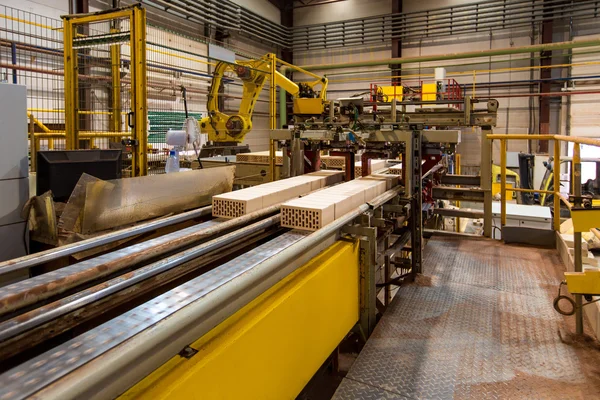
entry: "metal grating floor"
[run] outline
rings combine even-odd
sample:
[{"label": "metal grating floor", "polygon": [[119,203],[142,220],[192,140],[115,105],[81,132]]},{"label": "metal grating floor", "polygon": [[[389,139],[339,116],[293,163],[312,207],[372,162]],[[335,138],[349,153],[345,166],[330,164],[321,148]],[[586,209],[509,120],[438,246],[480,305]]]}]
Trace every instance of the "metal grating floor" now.
[{"label": "metal grating floor", "polygon": [[424,273],[415,284],[401,288],[333,397],[339,399],[577,399],[600,398],[600,351],[580,343],[564,344],[558,330],[572,331],[573,317],[562,317],[553,310],[552,301],[562,274],[563,266],[555,250],[506,245],[495,241],[435,237],[426,244]]}]

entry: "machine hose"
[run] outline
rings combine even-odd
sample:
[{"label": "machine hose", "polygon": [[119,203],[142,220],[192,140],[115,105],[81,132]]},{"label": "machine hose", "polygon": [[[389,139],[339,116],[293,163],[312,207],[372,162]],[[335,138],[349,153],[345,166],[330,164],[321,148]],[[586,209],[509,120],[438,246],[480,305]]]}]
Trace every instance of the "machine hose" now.
[{"label": "machine hose", "polygon": [[[562,315],[569,316],[574,315],[578,308],[582,308],[587,305],[600,301],[600,298],[592,301],[592,295],[587,294],[583,296],[588,302],[579,307],[577,307],[576,303],[571,297],[561,294],[562,285],[566,285],[566,281],[562,281],[559,286],[558,291],[558,296],[554,299],[553,304],[555,310]],[[559,304],[561,300],[566,300],[572,306],[571,310],[567,311],[561,309]]]}]

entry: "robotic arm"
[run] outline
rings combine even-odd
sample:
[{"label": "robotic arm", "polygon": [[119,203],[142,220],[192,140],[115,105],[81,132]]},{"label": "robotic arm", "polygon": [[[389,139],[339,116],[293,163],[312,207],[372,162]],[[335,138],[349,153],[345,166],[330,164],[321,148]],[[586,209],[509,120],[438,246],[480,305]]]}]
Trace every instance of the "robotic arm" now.
[{"label": "robotic arm", "polygon": [[[256,60],[238,61],[234,64],[222,62],[217,64],[213,73],[213,78],[209,92],[207,105],[208,116],[201,119],[200,126],[203,133],[207,133],[209,141],[237,143],[242,142],[245,136],[252,128],[252,114],[259,95],[270,73],[269,60],[265,57]],[[317,79],[315,81],[296,84],[279,72],[276,72],[275,83],[294,96],[294,113],[301,115],[318,115],[322,114],[326,94],[327,80],[306,71],[301,71]],[[238,114],[228,115],[220,111],[218,97],[223,77],[228,70],[233,72],[243,81],[243,92]],[[314,89],[320,83],[321,90],[318,94]]]}]

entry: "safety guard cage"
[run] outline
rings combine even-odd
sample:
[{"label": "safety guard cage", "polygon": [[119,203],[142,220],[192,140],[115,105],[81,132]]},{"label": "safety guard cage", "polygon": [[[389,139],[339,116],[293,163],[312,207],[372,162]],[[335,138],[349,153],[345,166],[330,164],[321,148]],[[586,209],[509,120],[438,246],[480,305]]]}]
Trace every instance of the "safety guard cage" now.
[{"label": "safety guard cage", "polygon": [[102,12],[63,16],[65,117],[66,150],[100,147],[122,148],[125,168],[130,170],[129,176],[142,176],[148,174],[147,151],[147,127],[146,28],[146,14],[144,9],[138,5]]}]

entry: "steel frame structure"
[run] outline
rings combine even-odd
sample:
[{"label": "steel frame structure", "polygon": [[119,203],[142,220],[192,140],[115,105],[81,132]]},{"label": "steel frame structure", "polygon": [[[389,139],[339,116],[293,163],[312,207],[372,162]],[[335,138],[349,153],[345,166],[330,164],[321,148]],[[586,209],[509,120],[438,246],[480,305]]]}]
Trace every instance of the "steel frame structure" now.
[{"label": "steel frame structure", "polygon": [[[82,38],[77,28],[91,23],[108,22],[112,24],[119,20],[129,20],[130,32],[120,32],[116,40],[121,41],[128,37],[131,48],[131,108],[128,115],[128,123],[132,131],[132,139],[127,143],[133,147],[132,156],[132,176],[140,176],[147,175],[148,170],[147,159],[147,95],[146,72],[146,10],[139,5],[135,5],[115,10],[86,14],[80,14],[63,16],[64,62],[65,119],[66,149],[71,151],[79,148],[79,106],[79,55],[77,49],[85,45],[86,40],[93,44],[93,38]],[[116,85],[120,80],[118,67],[119,51],[115,51],[117,46],[112,45],[111,50],[112,74],[111,80],[114,91],[119,89]],[[120,119],[121,109],[119,104],[116,108],[114,103],[120,99],[120,93],[113,101],[112,126],[117,125],[116,121]],[[112,136],[117,138],[121,136],[120,132],[112,132]],[[110,34],[116,30],[114,24]],[[75,46],[76,41],[83,42],[79,43]]]}]

